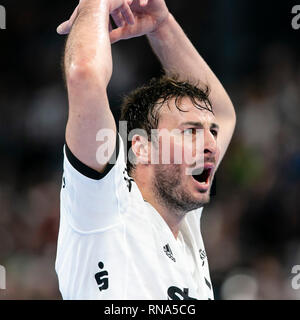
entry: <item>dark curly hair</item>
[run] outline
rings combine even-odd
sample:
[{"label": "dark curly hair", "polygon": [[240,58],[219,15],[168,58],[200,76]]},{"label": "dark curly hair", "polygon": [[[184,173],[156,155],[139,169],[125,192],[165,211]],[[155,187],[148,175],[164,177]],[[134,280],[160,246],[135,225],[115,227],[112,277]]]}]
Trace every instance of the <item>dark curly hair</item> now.
[{"label": "dark curly hair", "polygon": [[[182,98],[189,97],[195,107],[200,110],[207,110],[213,113],[212,106],[209,97],[209,87],[203,85],[201,90],[199,83],[193,83],[187,80],[185,81],[179,80],[179,77],[175,75],[169,76],[165,75],[159,78],[152,78],[149,83],[133,91],[124,98],[121,108],[121,121],[127,121],[127,136],[133,129],[142,129],[146,131],[148,136],[149,142],[151,137],[151,129],[157,129],[159,120],[160,109],[166,102],[169,108],[168,103],[170,99],[175,98],[175,105],[180,112],[187,112],[180,108]],[[127,170],[129,175],[131,175],[134,168],[134,166],[127,158]],[[127,155],[131,147],[130,141],[127,145]]]}]

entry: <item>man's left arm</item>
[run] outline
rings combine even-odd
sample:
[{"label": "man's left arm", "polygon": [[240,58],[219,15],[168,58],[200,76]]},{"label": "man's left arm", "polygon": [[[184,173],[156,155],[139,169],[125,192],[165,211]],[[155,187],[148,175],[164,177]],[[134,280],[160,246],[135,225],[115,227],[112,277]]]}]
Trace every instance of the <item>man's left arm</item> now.
[{"label": "man's left arm", "polygon": [[178,75],[180,79],[185,80],[199,81],[203,84],[208,86],[210,90],[209,96],[217,120],[220,126],[220,130],[218,136],[218,142],[220,149],[220,162],[223,157],[231,140],[234,131],[236,120],[235,110],[232,103],[228,95],[220,82],[208,65],[197,51],[180,26],[170,13],[167,18],[157,29],[147,35],[153,50],[159,59],[167,74],[174,74]]}]

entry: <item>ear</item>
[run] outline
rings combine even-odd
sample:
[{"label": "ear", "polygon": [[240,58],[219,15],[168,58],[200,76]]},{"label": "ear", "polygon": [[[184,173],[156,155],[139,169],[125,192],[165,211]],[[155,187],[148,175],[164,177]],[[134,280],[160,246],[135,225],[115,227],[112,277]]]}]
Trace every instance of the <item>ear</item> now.
[{"label": "ear", "polygon": [[134,154],[136,158],[136,164],[150,164],[151,158],[151,143],[146,137],[139,135],[134,135],[132,139],[132,151]]}]

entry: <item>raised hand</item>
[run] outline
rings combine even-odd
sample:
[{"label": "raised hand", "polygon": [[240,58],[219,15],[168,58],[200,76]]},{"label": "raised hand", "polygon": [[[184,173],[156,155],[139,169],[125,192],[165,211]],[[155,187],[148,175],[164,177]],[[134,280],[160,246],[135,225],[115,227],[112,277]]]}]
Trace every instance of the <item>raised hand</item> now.
[{"label": "raised hand", "polygon": [[[131,3],[132,5],[133,0],[100,0],[103,1],[107,1],[109,6],[110,13],[115,17],[120,17],[119,20],[122,19],[122,23],[124,22],[128,24],[133,24],[134,22],[134,17],[129,6]],[[78,16],[79,12],[83,7],[87,7],[89,6],[89,2],[93,1],[95,2],[96,1],[101,2],[98,0],[80,0],[78,5],[73,12],[70,18],[66,21],[60,24],[57,28],[57,32],[62,35],[67,34],[69,34],[74,23],[74,22]],[[110,25],[110,30],[112,30],[111,26]]]},{"label": "raised hand", "polygon": [[125,19],[123,14],[118,10],[111,15],[118,27],[117,29],[111,30],[110,34],[110,38],[112,43],[116,42],[120,40],[127,39],[140,36],[154,32],[167,20],[169,16],[169,12],[164,0],[133,0],[132,5],[131,3],[130,8],[134,17],[134,23],[127,23],[126,19]]},{"label": "raised hand", "polygon": [[[123,39],[127,39],[140,36],[151,33],[158,29],[169,16],[169,12],[164,0],[101,0],[104,1],[109,1],[111,16],[116,24],[117,28],[113,30],[110,24],[110,38],[112,43],[116,42]],[[80,10],[83,5],[88,5],[88,1],[97,1],[95,0],[80,0],[79,4],[75,9],[69,20],[66,21],[58,26],[57,31],[60,34],[67,34],[71,31],[72,26],[78,15]]]}]

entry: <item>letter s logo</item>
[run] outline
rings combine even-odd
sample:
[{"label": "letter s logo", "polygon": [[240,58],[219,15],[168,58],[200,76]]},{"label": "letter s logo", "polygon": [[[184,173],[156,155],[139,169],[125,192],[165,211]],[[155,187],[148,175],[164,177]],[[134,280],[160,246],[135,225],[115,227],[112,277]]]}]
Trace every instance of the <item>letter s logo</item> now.
[{"label": "letter s logo", "polygon": [[189,298],[188,292],[189,294],[189,289],[187,288],[185,288],[182,290],[179,288],[175,286],[172,286],[168,288],[168,295],[169,299],[174,300],[197,300],[197,299],[190,297]]},{"label": "letter s logo", "polygon": [[[107,290],[109,286],[108,273],[105,269],[104,271],[99,272],[95,274],[95,279],[97,283],[98,287],[100,291],[105,290]],[[103,270],[104,266],[103,262],[99,262],[98,265],[101,270],[102,268]]]},{"label": "letter s logo", "polygon": [[300,27],[300,5],[295,5],[292,9],[292,14],[296,14],[296,16],[294,16],[291,23],[294,30],[298,30]]}]

